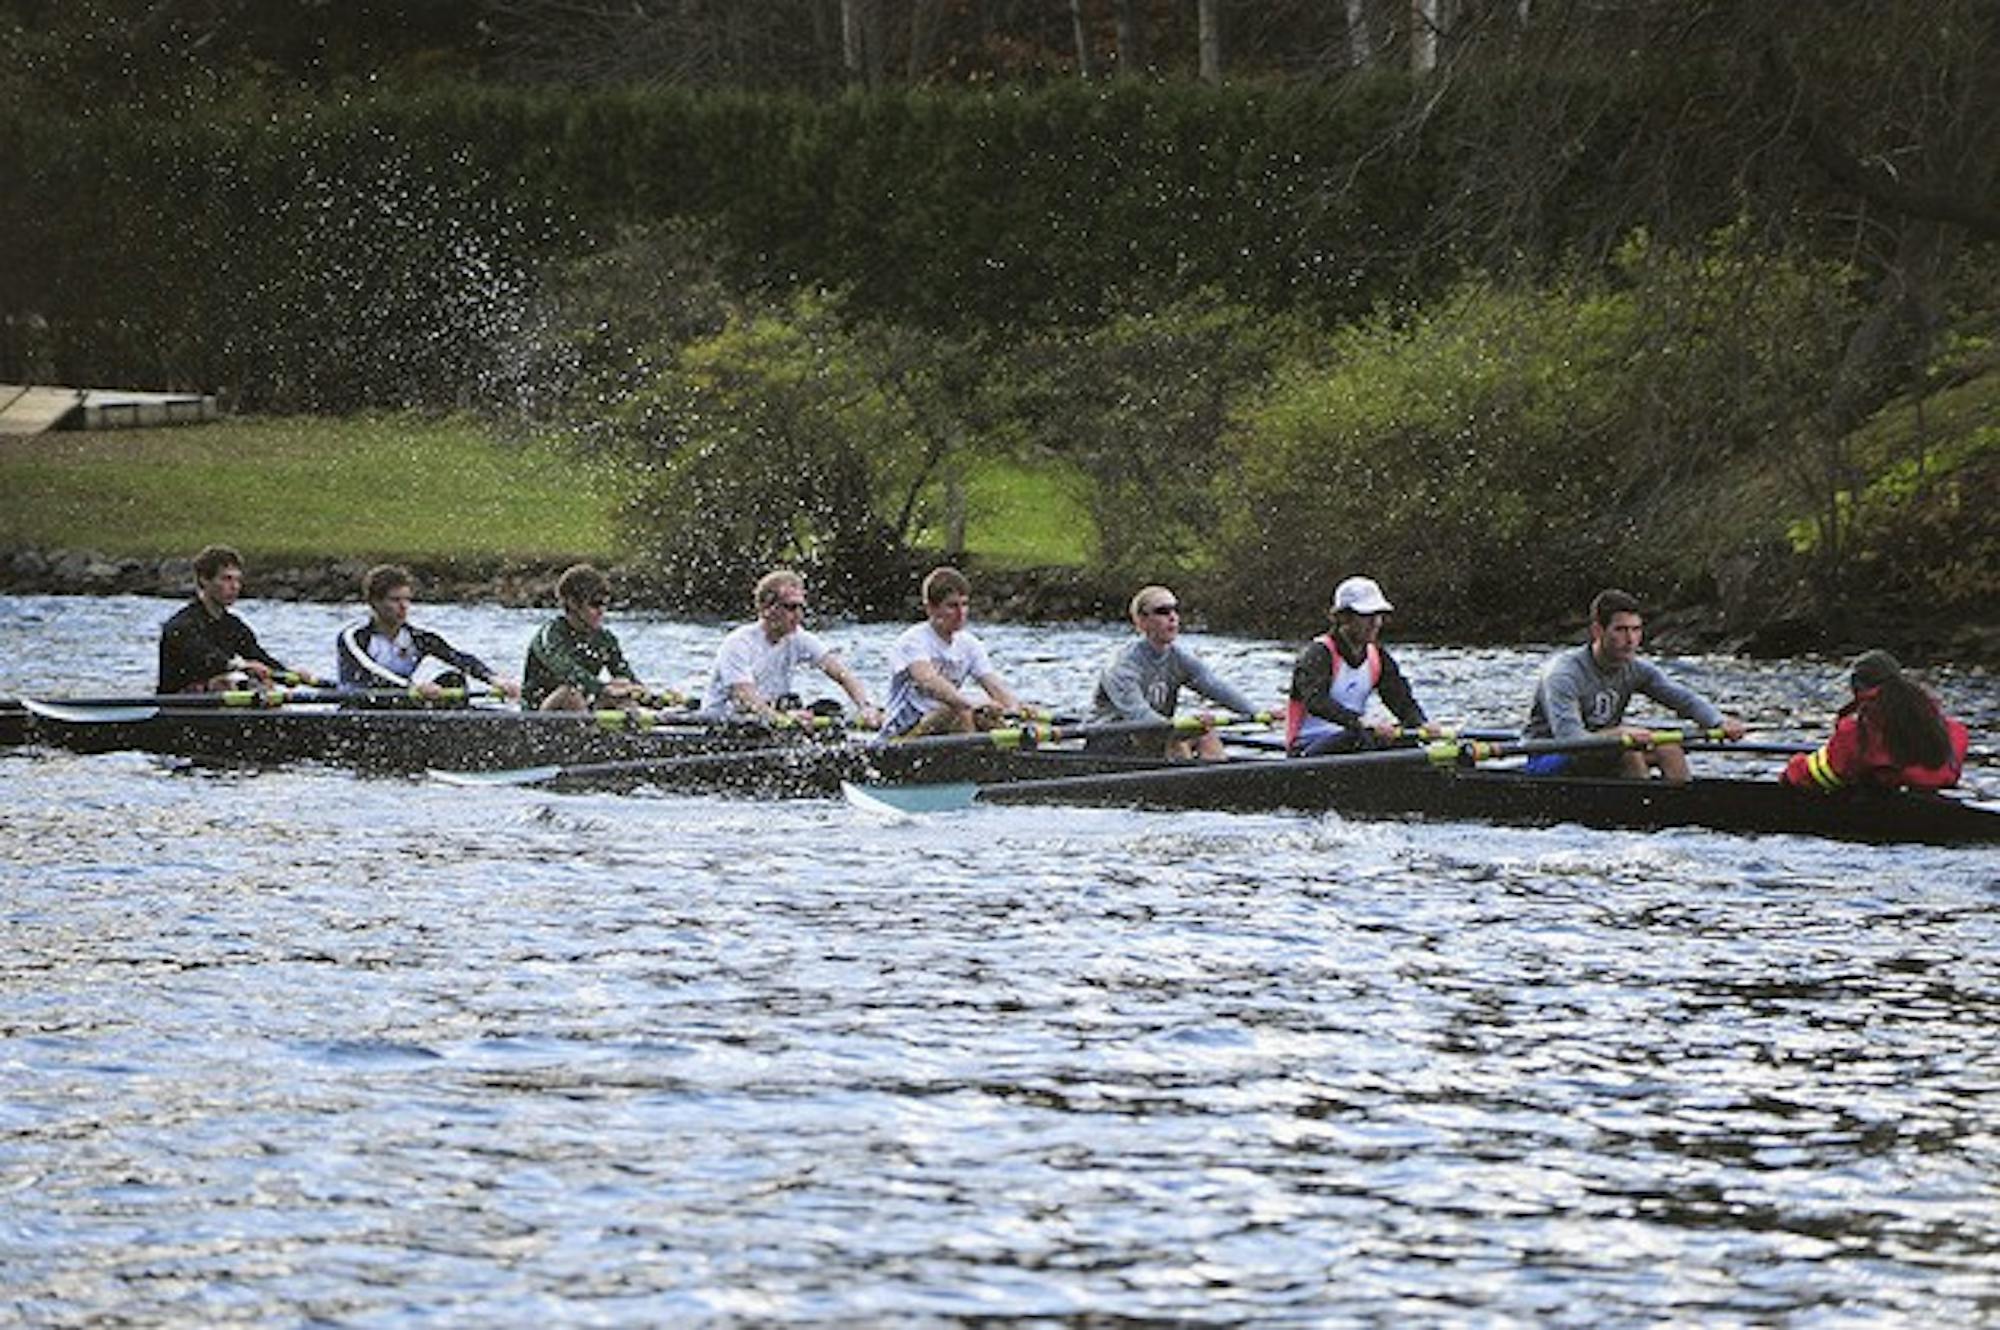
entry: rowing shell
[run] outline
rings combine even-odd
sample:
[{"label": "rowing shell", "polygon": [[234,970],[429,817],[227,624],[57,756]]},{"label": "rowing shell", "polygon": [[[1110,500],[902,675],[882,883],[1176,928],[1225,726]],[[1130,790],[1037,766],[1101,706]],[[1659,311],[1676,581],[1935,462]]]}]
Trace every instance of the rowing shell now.
[{"label": "rowing shell", "polygon": [[1334,812],[1353,817],[1465,820],[1520,825],[1570,824],[1610,829],[1702,828],[1746,834],[1793,834],[1869,843],[1986,844],[2000,842],[2000,809],[1956,797],[1864,789],[1829,798],[1797,792],[1772,779],[1698,778],[1682,786],[1655,781],[1528,776],[1516,769],[1472,769],[1251,760],[1130,772],[1098,773],[988,784],[859,786],[851,797],[863,807],[911,812],[981,804],[1071,805],[1165,810]]}]

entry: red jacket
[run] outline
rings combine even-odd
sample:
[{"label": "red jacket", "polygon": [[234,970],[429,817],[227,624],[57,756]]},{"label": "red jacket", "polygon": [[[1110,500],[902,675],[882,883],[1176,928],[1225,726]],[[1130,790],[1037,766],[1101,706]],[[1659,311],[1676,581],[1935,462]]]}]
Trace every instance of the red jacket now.
[{"label": "red jacket", "polygon": [[1909,787],[1931,791],[1958,783],[1970,739],[1964,724],[1943,716],[1953,754],[1948,763],[1937,767],[1900,766],[1891,755],[1871,705],[1879,689],[1863,690],[1840,712],[1832,737],[1815,752],[1792,756],[1781,778],[1785,784],[1814,793],[1830,793],[1849,786]]}]

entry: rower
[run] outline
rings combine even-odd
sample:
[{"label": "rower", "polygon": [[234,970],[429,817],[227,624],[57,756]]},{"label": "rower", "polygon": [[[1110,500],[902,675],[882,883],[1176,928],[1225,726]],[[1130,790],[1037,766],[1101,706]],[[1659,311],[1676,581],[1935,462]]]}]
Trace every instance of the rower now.
[{"label": "rower", "polygon": [[1637,657],[1643,637],[1643,615],[1638,600],[1624,591],[1606,588],[1593,599],[1590,609],[1590,643],[1560,651],[1543,665],[1524,737],[1530,740],[1576,740],[1594,733],[1621,735],[1639,747],[1617,752],[1562,754],[1542,753],[1530,758],[1525,767],[1532,775],[1590,775],[1645,779],[1654,768],[1669,782],[1684,783],[1690,778],[1685,752],[1675,743],[1653,749],[1650,729],[1623,725],[1623,715],[1634,693],[1642,693],[1706,729],[1720,728],[1729,740],[1740,739],[1746,730],[1742,720],[1724,715],[1709,699],[1671,679],[1656,666]]},{"label": "rower", "polygon": [[1331,631],[1308,644],[1295,661],[1287,710],[1287,749],[1293,756],[1314,756],[1390,746],[1400,734],[1399,726],[1383,720],[1370,721],[1364,716],[1371,696],[1377,696],[1402,725],[1421,728],[1429,722],[1393,656],[1379,643],[1384,616],[1394,609],[1373,579],[1354,575],[1335,587],[1329,610]]},{"label": "rower", "polygon": [[[958,569],[940,566],[927,575],[921,587],[927,619],[905,630],[890,647],[891,681],[883,737],[981,731],[1000,728],[1009,712],[1019,712],[1021,704],[995,670],[979,638],[965,626],[969,618],[970,582]],[[989,701],[977,706],[960,690],[968,680],[978,683]]]},{"label": "rower", "polygon": [[310,685],[319,682],[309,671],[289,669],[263,648],[251,628],[230,610],[242,593],[243,559],[234,548],[214,544],[204,547],[194,558],[195,597],[164,623],[159,644],[157,692],[161,694],[228,690],[252,679],[260,689],[272,687],[274,674],[285,674]]},{"label": "rower", "polygon": [[1904,675],[1896,658],[1885,650],[1870,650],[1855,661],[1850,677],[1853,698],[1838,714],[1832,737],[1814,753],[1793,755],[1781,776],[1784,785],[1823,795],[1856,786],[1935,790],[1958,784],[1968,748],[1969,735],[1964,724],[1946,715],[1935,697]]},{"label": "rower", "polygon": [[610,578],[592,566],[580,563],[565,570],[555,588],[562,612],[539,629],[530,642],[522,678],[521,699],[524,707],[550,711],[583,711],[602,703],[635,708],[645,700],[646,688],[634,678],[615,635],[603,625],[611,594]]},{"label": "rower", "polygon": [[467,676],[480,680],[511,699],[520,697],[520,684],[498,675],[475,655],[455,648],[439,634],[407,623],[413,600],[413,579],[407,569],[396,565],[379,565],[365,572],[361,586],[369,616],[342,629],[335,641],[339,681],[344,688],[412,688],[421,696],[435,698],[446,688],[463,688]]},{"label": "rower", "polygon": [[864,727],[880,727],[882,714],[869,697],[863,684],[835,651],[802,625],[807,611],[806,583],[800,573],[781,567],[765,574],[753,588],[753,604],[757,618],[728,632],[717,652],[698,715],[713,722],[736,717],[778,723],[787,711],[800,709],[792,687],[792,671],[799,665],[816,666],[848,694]]},{"label": "rower", "polygon": [[[1111,650],[1099,671],[1092,704],[1091,723],[1172,721],[1183,685],[1229,710],[1250,715],[1259,709],[1242,691],[1218,677],[1193,651],[1178,641],[1182,623],[1180,599],[1165,586],[1152,585],[1141,588],[1130,601],[1129,618],[1140,636]],[[1202,732],[1192,739],[1160,734],[1126,734],[1098,736],[1086,741],[1087,750],[1184,759],[1198,753],[1203,760],[1219,760],[1225,756],[1221,738],[1212,730],[1212,719],[1204,715]]]}]

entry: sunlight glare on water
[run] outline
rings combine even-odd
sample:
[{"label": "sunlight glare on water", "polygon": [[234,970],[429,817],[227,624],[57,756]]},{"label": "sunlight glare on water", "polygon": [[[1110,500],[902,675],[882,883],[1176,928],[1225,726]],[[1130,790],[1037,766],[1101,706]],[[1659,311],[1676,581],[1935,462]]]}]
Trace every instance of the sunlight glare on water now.
[{"label": "sunlight glare on water", "polygon": [[[837,804],[462,788],[317,770],[199,771],[141,755],[0,754],[0,1304],[22,1323],[1034,1323],[1967,1325],[2000,1304],[2000,1147],[1990,1112],[2000,1060],[2000,857],[1988,850],[1889,849],[1695,832],[1638,834],[1273,816],[1002,808],[884,823]],[[148,688],[151,634],[169,603],[0,599],[8,693]],[[1506,723],[1535,652],[1399,649],[1434,714]],[[1836,664],[1676,662],[1742,710],[1810,729],[1839,700]],[[1023,694],[1073,708],[1112,628],[982,629]],[[664,683],[697,681],[718,627],[629,615],[619,625],[636,664]],[[279,654],[321,666],[344,609],[259,603],[244,611]],[[428,621],[508,669],[535,613],[437,605]],[[1203,637],[1209,658],[1261,693],[1282,687],[1288,645]],[[1943,681],[1952,707],[1989,735],[1997,703],[1990,679],[1967,673]],[[829,627],[877,692],[891,626]],[[102,662],[90,679],[50,677],[63,659]]]}]

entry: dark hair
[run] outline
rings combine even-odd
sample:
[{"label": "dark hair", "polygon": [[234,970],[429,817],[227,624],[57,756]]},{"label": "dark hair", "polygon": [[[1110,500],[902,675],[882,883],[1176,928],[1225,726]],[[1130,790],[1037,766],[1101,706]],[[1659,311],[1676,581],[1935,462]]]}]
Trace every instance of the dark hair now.
[{"label": "dark hair", "polygon": [[1609,627],[1612,618],[1621,612],[1644,616],[1639,600],[1629,593],[1618,589],[1606,589],[1599,592],[1593,599],[1590,606],[1591,621],[1600,628]]},{"label": "dark hair", "polygon": [[933,570],[924,580],[921,588],[925,606],[936,606],[953,594],[970,595],[971,587],[968,579],[957,569],[947,566],[942,566]]},{"label": "dark hair", "polygon": [[1879,734],[1892,759],[1901,766],[1939,767],[1949,764],[1953,756],[1951,737],[1937,703],[1928,692],[1902,674],[1898,661],[1887,651],[1874,650],[1857,659],[1850,679],[1856,692],[1875,690],[1861,701],[1857,717],[1862,728]]},{"label": "dark hair", "polygon": [[371,568],[362,576],[361,587],[364,601],[371,604],[385,597],[397,587],[413,587],[413,579],[409,571],[402,566],[383,564]]},{"label": "dark hair", "polygon": [[212,544],[202,548],[194,557],[193,568],[195,575],[202,580],[212,579],[228,566],[241,570],[243,563],[242,557],[234,548],[222,545]]},{"label": "dark hair", "polygon": [[610,590],[610,579],[601,571],[588,564],[578,564],[566,569],[556,584],[557,596],[565,603],[582,604],[607,597]]}]

